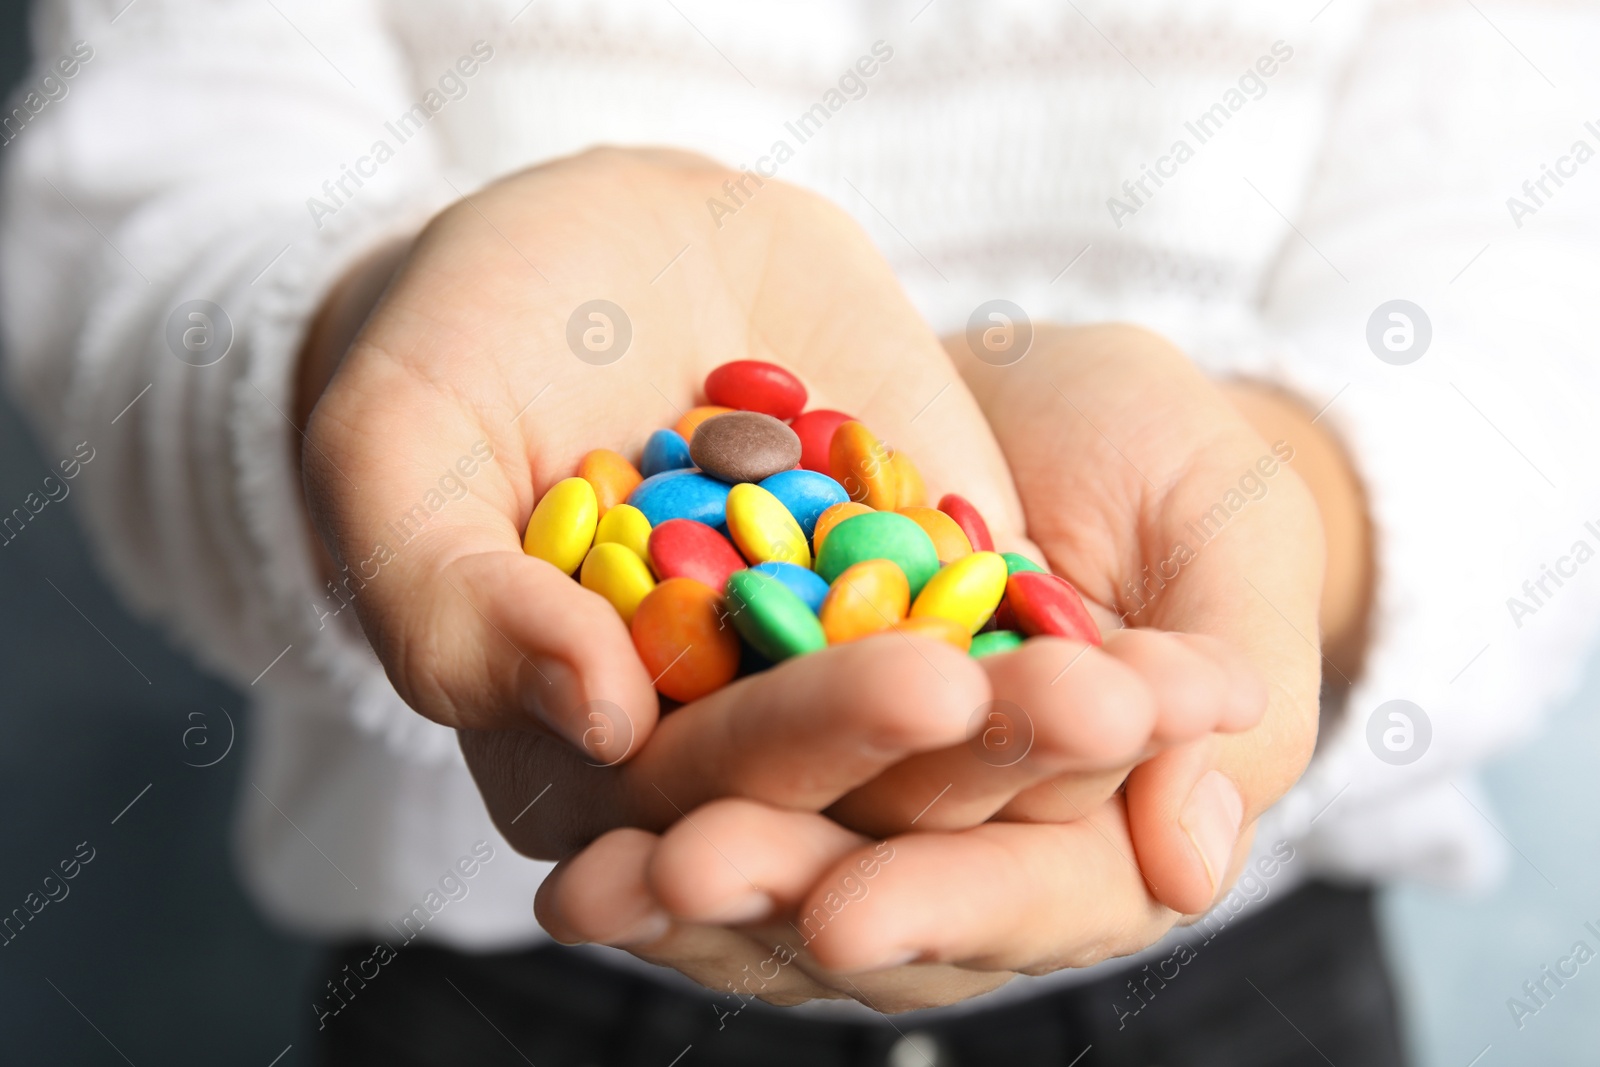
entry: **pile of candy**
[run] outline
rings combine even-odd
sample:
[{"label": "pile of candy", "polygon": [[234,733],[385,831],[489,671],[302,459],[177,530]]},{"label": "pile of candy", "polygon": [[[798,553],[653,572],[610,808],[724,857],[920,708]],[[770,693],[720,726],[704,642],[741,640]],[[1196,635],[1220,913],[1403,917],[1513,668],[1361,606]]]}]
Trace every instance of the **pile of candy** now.
[{"label": "pile of candy", "polygon": [[659,692],[680,703],[697,699],[731,682],[740,672],[885,631],[926,634],[981,656],[1014,649],[1028,636],[1059,635],[1100,645],[1099,631],[1072,585],[1018,553],[997,553],[984,518],[965,498],[951,493],[929,508],[921,475],[907,457],[886,447],[864,424],[834,410],[803,411],[807,390],[791,372],[769,363],[745,360],[720,365],[705,381],[706,404],[648,438],[638,468],[614,450],[596,449],[583,457],[577,476],[560,481],[538,502],[525,531],[524,551],[552,563],[610,602],[630,626],[634,643]]}]

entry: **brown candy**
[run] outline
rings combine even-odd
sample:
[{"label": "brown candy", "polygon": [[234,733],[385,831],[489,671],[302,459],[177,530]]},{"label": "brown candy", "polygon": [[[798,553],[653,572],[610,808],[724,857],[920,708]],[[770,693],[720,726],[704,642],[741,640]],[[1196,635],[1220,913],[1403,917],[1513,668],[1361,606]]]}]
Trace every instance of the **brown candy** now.
[{"label": "brown candy", "polygon": [[801,442],[792,429],[774,417],[754,411],[737,411],[713,416],[699,425],[690,444],[690,458],[706,474],[727,483],[758,482],[776,473],[795,468],[801,457]]}]

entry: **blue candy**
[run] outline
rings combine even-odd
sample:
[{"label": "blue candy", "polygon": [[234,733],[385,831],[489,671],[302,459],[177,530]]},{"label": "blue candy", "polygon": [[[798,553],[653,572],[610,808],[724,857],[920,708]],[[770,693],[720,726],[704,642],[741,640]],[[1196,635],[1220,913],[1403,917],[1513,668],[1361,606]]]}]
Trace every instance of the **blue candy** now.
[{"label": "blue candy", "polygon": [[778,561],[769,561],[750,568],[776,579],[803,601],[814,613],[819,612],[821,605],[829,590],[828,583],[813,571],[793,563]]},{"label": "blue candy", "polygon": [[849,496],[843,487],[834,479],[815,471],[798,469],[783,471],[772,475],[760,482],[760,486],[779,500],[800,525],[807,539],[811,539],[817,521],[822,512],[832,505],[847,501]]},{"label": "blue candy", "polygon": [[694,469],[665,471],[647,478],[631,492],[626,502],[639,509],[654,527],[672,518],[690,519],[714,527],[722,527],[726,520],[726,504],[730,486],[707,476]]},{"label": "blue candy", "polygon": [[690,468],[694,466],[687,443],[683,437],[671,429],[661,429],[654,432],[648,439],[643,451],[640,468],[641,473],[647,478],[665,472]]}]

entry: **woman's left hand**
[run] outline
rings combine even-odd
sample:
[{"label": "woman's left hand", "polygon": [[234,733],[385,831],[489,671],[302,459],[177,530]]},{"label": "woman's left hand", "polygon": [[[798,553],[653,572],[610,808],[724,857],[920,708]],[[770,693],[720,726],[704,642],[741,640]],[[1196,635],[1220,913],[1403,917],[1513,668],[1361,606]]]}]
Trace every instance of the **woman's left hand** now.
[{"label": "woman's left hand", "polygon": [[539,892],[535,909],[542,924],[558,941],[615,944],[644,959],[679,971],[729,997],[729,1012],[753,996],[777,1005],[847,996],[886,1014],[945,1005],[995,989],[1019,973],[1041,974],[1135,952],[1159,940],[1182,917],[1152,899],[1135,862],[1123,803],[1115,797],[1081,819],[1062,824],[989,823],[959,832],[916,833],[876,842],[844,829],[823,815],[777,809],[746,800],[719,800],[696,810],[660,836],[633,829],[614,830],[550,873]]}]

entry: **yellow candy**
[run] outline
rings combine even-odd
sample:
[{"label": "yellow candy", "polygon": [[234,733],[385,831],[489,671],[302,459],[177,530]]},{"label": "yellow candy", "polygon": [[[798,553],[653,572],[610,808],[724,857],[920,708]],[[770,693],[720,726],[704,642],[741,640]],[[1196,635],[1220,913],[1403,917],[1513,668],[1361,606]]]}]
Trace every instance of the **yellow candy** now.
[{"label": "yellow candy", "polygon": [[648,561],[648,541],[652,527],[644,513],[637,508],[626,504],[618,504],[607,510],[598,523],[594,540],[596,545],[611,543],[621,544],[633,550],[643,560]]},{"label": "yellow candy", "polygon": [[623,621],[630,624],[639,604],[655,587],[656,583],[648,567],[640,556],[627,546],[615,541],[595,545],[588,553],[582,565],[580,580],[582,585],[606,598],[622,617]]},{"label": "yellow candy", "polygon": [[966,627],[968,634],[976,633],[990,618],[1005,592],[1008,575],[1007,565],[1003,557],[994,552],[974,552],[945,565],[929,580],[911,607],[910,618],[936,617],[947,619]]},{"label": "yellow candy", "polygon": [[730,534],[744,556],[752,564],[776,560],[791,563],[810,569],[812,557],[805,533],[784,505],[770,492],[753,483],[742,483],[734,486],[728,495],[726,507],[726,522]]},{"label": "yellow candy", "polygon": [[593,541],[598,521],[598,501],[591,483],[580,477],[571,477],[556,483],[534,509],[527,526],[523,543],[526,554],[548,561],[566,573],[572,574],[582,563]]}]

